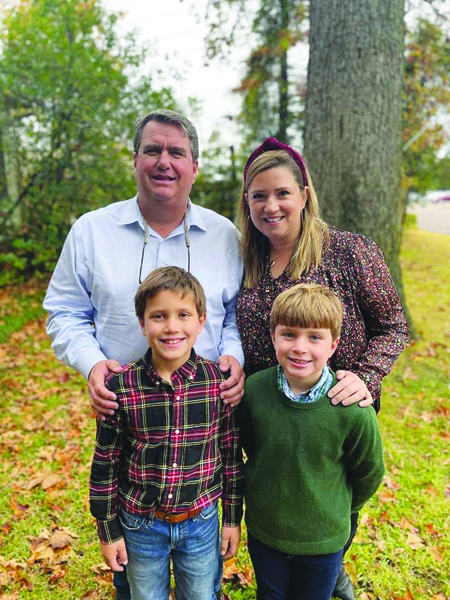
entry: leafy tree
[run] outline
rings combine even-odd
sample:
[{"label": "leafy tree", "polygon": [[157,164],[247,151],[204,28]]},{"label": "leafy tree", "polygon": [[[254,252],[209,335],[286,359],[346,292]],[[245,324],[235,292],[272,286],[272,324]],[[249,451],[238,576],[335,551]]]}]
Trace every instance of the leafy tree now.
[{"label": "leafy tree", "polygon": [[160,105],[173,108],[174,103],[170,89],[165,88],[157,92],[151,87],[151,78],[138,79],[135,71],[145,60],[145,52],[135,48],[132,39],[119,40],[115,31],[116,15],[106,14],[97,0],[21,0],[3,17],[0,56],[0,122],[3,176],[0,182],[0,259],[4,264],[3,282],[22,273],[23,277],[50,270],[53,266],[71,222],[84,211],[128,197],[134,192],[129,141],[132,136],[133,122],[138,114]]},{"label": "leafy tree", "polygon": [[223,2],[215,2],[211,0],[208,4],[208,10],[206,16],[210,29],[207,40],[208,56],[227,55],[227,50],[239,39],[246,37],[254,43],[245,64],[245,73],[235,91],[242,95],[242,109],[239,116],[247,146],[253,146],[269,135],[274,135],[281,140],[288,140],[299,129],[298,125],[302,118],[303,99],[299,92],[299,84],[294,74],[294,66],[289,59],[292,50],[305,35],[302,31],[302,26],[306,13],[305,3],[301,0],[260,0],[258,10],[252,10],[255,4],[247,0],[227,0]]},{"label": "leafy tree", "polygon": [[[303,101],[307,93],[300,74],[293,70],[292,52],[307,35],[303,30],[310,2],[297,0],[271,2],[267,0],[224,0],[220,2],[209,0],[206,18],[210,28],[207,38],[207,53],[210,58],[219,55],[228,57],[234,46],[242,43],[244,39],[254,43],[246,63],[246,72],[236,91],[242,94],[242,110],[240,115],[246,147],[253,147],[268,135],[275,135],[283,140],[299,142],[304,125]],[[404,199],[409,189],[421,192],[432,188],[445,187],[446,163],[438,158],[440,149],[448,137],[435,116],[448,113],[450,93],[448,83],[449,63],[449,28],[450,10],[443,0],[409,0],[406,4],[408,23],[404,78],[403,142],[406,149],[403,155],[403,181]],[[287,72],[282,66],[288,64]]]},{"label": "leafy tree", "polygon": [[[421,16],[407,32],[406,42],[404,87],[403,134],[404,149],[403,160],[403,188],[405,192],[412,190],[419,193],[423,193],[429,190],[449,187],[447,170],[448,160],[439,159],[439,152],[448,139],[439,115],[448,114],[450,107],[450,89],[449,84],[450,62],[450,52],[448,22],[431,21]],[[437,17],[443,17],[442,12]]]},{"label": "leafy tree", "polygon": [[190,196],[195,202],[212,209],[232,220],[235,216],[235,207],[241,184],[241,174],[245,160],[237,151],[236,147],[232,145],[224,147],[220,134],[217,130],[211,134],[207,147],[202,153],[198,177]]}]

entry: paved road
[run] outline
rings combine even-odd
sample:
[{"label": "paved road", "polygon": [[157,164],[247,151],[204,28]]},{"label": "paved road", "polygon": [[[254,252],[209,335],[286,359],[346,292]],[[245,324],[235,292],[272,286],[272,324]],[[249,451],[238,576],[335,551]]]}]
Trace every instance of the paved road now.
[{"label": "paved road", "polygon": [[417,223],[419,228],[429,231],[446,234],[450,234],[450,202],[444,202],[440,203],[432,203],[423,206],[413,205],[409,211],[417,215]]}]

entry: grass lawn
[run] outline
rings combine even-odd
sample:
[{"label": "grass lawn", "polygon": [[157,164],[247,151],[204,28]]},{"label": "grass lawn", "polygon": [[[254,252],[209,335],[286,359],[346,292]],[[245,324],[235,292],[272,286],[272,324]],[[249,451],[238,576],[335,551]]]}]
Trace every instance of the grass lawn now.
[{"label": "grass lawn", "polygon": [[[1,380],[0,445],[2,459],[0,469],[0,598],[7,600],[25,599],[98,600],[112,597],[111,574],[102,564],[94,524],[88,510],[88,481],[95,425],[91,417],[85,382],[78,374],[59,363],[54,357],[44,331],[44,315],[40,307],[42,288],[30,286],[0,291],[0,376]],[[405,232],[402,256],[405,289],[411,313],[421,338],[407,349],[384,384],[380,424],[384,439],[387,471],[384,482],[376,497],[363,509],[360,530],[346,558],[347,567],[360,599],[403,600],[450,600],[450,276],[450,237],[410,228]],[[237,557],[226,564],[226,595],[233,600],[250,600],[256,597],[251,568],[244,541]]]}]

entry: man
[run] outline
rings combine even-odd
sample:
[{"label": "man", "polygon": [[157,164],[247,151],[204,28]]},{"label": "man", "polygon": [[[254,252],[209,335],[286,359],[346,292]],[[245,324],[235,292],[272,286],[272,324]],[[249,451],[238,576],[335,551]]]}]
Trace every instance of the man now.
[{"label": "man", "polygon": [[[115,395],[104,386],[104,379],[109,372],[121,372],[120,366],[144,355],[148,344],[143,336],[140,345],[135,342],[139,335],[139,324],[134,314],[134,296],[139,285],[149,272],[160,266],[179,266],[193,273],[206,291],[208,319],[195,347],[198,354],[218,362],[222,372],[230,371],[230,377],[221,385],[221,394],[225,401],[235,404],[242,397],[243,383],[242,365],[243,355],[235,318],[235,300],[242,278],[242,267],[237,230],[229,220],[190,202],[189,194],[198,172],[198,140],[195,128],[187,117],[162,108],[147,115],[137,123],[134,141],[134,165],[138,194],[132,199],[115,203],[82,216],[71,229],[50,283],[43,306],[49,313],[47,330],[57,357],[77,370],[88,379],[92,407],[100,419],[116,410]],[[118,600],[130,598],[126,582],[115,580]]]}]

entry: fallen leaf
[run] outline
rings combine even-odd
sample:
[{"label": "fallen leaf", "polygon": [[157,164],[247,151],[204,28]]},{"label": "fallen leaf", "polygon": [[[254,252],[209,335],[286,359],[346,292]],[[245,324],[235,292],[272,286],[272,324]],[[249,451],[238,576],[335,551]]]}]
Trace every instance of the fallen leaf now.
[{"label": "fallen leaf", "polygon": [[81,600],[100,600],[101,596],[99,591],[97,590],[90,590],[84,594],[81,598]]},{"label": "fallen leaf", "polygon": [[225,562],[223,572],[223,579],[234,583],[243,586],[250,585],[253,579],[253,570],[248,564],[243,571],[237,562],[237,557],[233,557]]},{"label": "fallen leaf", "polygon": [[440,495],[439,491],[437,490],[433,484],[429,484],[426,489],[425,491],[431,495],[436,496],[434,497],[439,497]]},{"label": "fallen leaf", "polygon": [[55,553],[51,547],[47,545],[40,545],[32,551],[32,555],[29,559],[29,564],[33,564],[37,562],[45,561],[50,563],[54,561]]},{"label": "fallen leaf", "polygon": [[390,502],[395,502],[396,500],[396,493],[393,491],[386,488],[382,488],[377,494],[377,496],[381,504],[384,504]]},{"label": "fallen leaf", "polygon": [[411,532],[408,536],[406,543],[414,550],[416,550],[422,547],[425,545],[422,539],[417,535]]},{"label": "fallen leaf", "polygon": [[420,418],[427,423],[431,423],[433,420],[433,414],[429,412],[425,412],[421,414],[420,413]]},{"label": "fallen leaf", "polygon": [[400,484],[391,479],[389,476],[384,476],[383,478],[383,482],[386,486],[389,489],[393,490],[397,490],[400,488]]},{"label": "fallen leaf", "polygon": [[49,541],[50,545],[53,549],[59,549],[67,547],[71,541],[71,536],[65,532],[58,530],[53,533]]},{"label": "fallen leaf", "polygon": [[433,537],[440,537],[440,535],[438,531],[436,531],[436,530],[433,523],[429,523],[425,525],[425,530],[426,528],[427,533]]},{"label": "fallen leaf", "polygon": [[12,524],[8,522],[0,526],[0,532],[2,532],[4,534],[8,534],[11,532],[12,528]]},{"label": "fallen leaf", "polygon": [[98,574],[103,574],[103,573],[111,571],[110,567],[108,566],[104,563],[99,563],[101,564],[94,565],[89,568],[95,573]]},{"label": "fallen leaf", "polygon": [[419,529],[415,527],[404,517],[403,516],[400,522],[400,527],[404,529],[408,529],[411,533],[418,533]]},{"label": "fallen leaf", "polygon": [[441,552],[438,548],[433,546],[430,546],[426,548],[430,554],[433,558],[439,562],[443,562],[443,556]]},{"label": "fallen leaf", "polygon": [[404,381],[408,379],[412,380],[416,380],[418,379],[418,375],[415,373],[411,367],[407,367],[402,374],[402,378]]},{"label": "fallen leaf", "polygon": [[41,484],[41,488],[44,490],[47,490],[56,485],[62,481],[61,477],[53,473],[44,478]]},{"label": "fallen leaf", "polygon": [[396,596],[395,595],[394,600],[414,600],[414,597],[408,588],[404,596],[400,597],[401,596]]},{"label": "fallen leaf", "polygon": [[6,571],[5,571],[2,569],[0,569],[0,587],[3,587],[11,583],[12,579],[11,575]]},{"label": "fallen leaf", "polygon": [[10,501],[10,508],[12,509],[14,516],[18,518],[22,518],[29,507],[29,505],[22,505],[17,501],[13,498],[11,498]]}]

